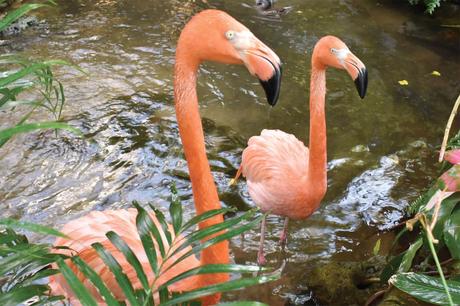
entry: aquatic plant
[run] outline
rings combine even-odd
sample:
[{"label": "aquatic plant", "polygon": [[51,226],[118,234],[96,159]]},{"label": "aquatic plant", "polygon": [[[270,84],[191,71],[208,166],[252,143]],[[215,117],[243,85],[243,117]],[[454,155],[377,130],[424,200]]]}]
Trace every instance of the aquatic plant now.
[{"label": "aquatic plant", "polygon": [[420,3],[422,1],[426,8],[426,12],[427,12],[430,14],[432,14],[436,8],[440,7],[441,3],[442,0],[422,0],[424,1],[418,0],[408,0],[411,5],[416,5]]},{"label": "aquatic plant", "polygon": [[[61,82],[57,80],[52,71],[52,67],[58,65],[71,65],[65,61],[59,60],[51,60],[41,61],[22,59],[13,54],[2,54],[0,57],[0,111],[13,112],[25,112],[15,125],[0,130],[0,148],[12,137],[17,134],[28,132],[40,129],[65,129],[81,135],[80,131],[61,121],[62,111],[66,101],[65,97],[64,88]],[[15,21],[28,12],[35,9],[47,6],[47,4],[33,3],[23,5],[16,9],[11,11],[0,20],[0,33]],[[29,118],[40,109],[44,109],[52,114],[54,120],[42,122],[28,122]],[[26,94],[37,98],[32,99],[20,99]],[[4,0],[0,0],[0,5]]]},{"label": "aquatic plant", "polygon": [[[27,301],[39,304],[63,299],[63,296],[50,296],[46,280],[49,276],[61,273],[83,305],[96,305],[95,299],[69,266],[70,261],[79,271],[76,273],[85,275],[97,289],[108,305],[119,305],[120,303],[108,289],[97,273],[88,266],[77,254],[71,257],[56,253],[58,246],[52,247],[47,244],[30,243],[26,237],[14,231],[13,227],[49,235],[63,237],[62,233],[44,226],[16,221],[11,219],[2,219],[0,223],[6,228],[0,232],[0,305],[9,305],[23,303]],[[279,279],[281,270],[270,272],[266,269],[248,265],[224,264],[206,265],[191,269],[169,280],[161,286],[153,286],[147,282],[146,269],[140,265],[137,256],[116,232],[107,232],[106,237],[124,256],[136,272],[142,285],[141,289],[135,290],[111,252],[99,243],[94,243],[93,247],[113,274],[118,284],[132,305],[200,305],[195,299],[215,293],[236,290]],[[232,209],[223,209],[211,210],[184,223],[181,204],[174,188],[170,206],[171,228],[167,226],[162,212],[150,205],[160,224],[156,225],[149,216],[146,209],[134,202],[138,214],[136,219],[138,231],[146,254],[157,279],[165,272],[156,262],[165,263],[177,250],[179,245],[190,246],[191,250],[181,257],[183,259],[191,255],[197,255],[204,248],[222,241],[230,239],[256,226],[263,217],[254,210],[227,219],[224,223],[197,230],[192,230],[197,224],[218,214],[227,213]],[[173,293],[168,290],[170,286],[188,277],[203,274],[226,273],[243,274],[259,272],[258,276],[234,278],[228,282],[211,285],[187,292]],[[162,230],[171,246],[172,253],[162,252],[164,241],[160,234]],[[245,302],[244,305],[265,305],[257,302]],[[238,305],[238,303],[225,303],[225,305]],[[171,239],[182,235],[183,239]],[[155,250],[154,244],[158,244],[158,250]],[[180,262],[176,261],[168,269]]]},{"label": "aquatic plant", "polygon": [[[448,162],[443,164],[443,173],[426,192],[410,204],[407,210],[412,217],[405,222],[406,227],[398,233],[393,244],[393,250],[402,237],[411,241],[406,249],[397,255],[388,257],[388,263],[381,273],[381,283],[389,282],[390,287],[385,292],[393,286],[420,300],[437,305],[460,305],[460,272],[459,268],[460,256],[460,131],[446,144],[447,151],[443,158]],[[460,95],[455,105],[460,105]],[[448,123],[447,133],[450,128]],[[452,114],[456,113],[456,107]]]}]

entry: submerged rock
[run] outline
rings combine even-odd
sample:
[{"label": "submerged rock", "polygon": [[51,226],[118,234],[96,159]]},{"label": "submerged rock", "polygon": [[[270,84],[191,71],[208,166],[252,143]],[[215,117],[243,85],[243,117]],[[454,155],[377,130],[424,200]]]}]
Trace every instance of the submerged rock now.
[{"label": "submerged rock", "polygon": [[313,296],[319,305],[364,305],[368,298],[375,292],[381,289],[380,283],[374,274],[379,270],[377,266],[381,265],[379,257],[376,257],[366,262],[336,262],[334,261],[318,267],[308,274],[306,280],[308,288],[313,292]]},{"label": "submerged rock", "polygon": [[20,33],[26,29],[30,27],[39,25],[39,21],[37,17],[33,16],[24,16],[13,23],[5,29],[4,30],[0,32],[0,35],[5,36],[16,35]]}]

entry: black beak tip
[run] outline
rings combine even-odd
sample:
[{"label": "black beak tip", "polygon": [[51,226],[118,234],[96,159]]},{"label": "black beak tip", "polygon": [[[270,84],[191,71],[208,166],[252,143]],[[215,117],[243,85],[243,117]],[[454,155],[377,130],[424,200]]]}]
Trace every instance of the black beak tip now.
[{"label": "black beak tip", "polygon": [[260,83],[262,86],[266,94],[267,100],[267,101],[271,106],[275,106],[278,100],[280,92],[281,78],[281,65],[278,69],[274,64],[274,71],[275,71],[273,75],[270,79],[264,81],[259,79]]},{"label": "black beak tip", "polygon": [[368,74],[367,69],[363,68],[364,69],[359,70],[358,77],[354,80],[359,96],[363,99],[365,96],[367,91],[368,81]]}]

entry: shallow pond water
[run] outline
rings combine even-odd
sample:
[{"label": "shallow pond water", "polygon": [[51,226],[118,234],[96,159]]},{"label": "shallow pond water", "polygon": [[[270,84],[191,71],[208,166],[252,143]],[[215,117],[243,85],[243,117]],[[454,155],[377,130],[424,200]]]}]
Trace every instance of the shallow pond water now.
[{"label": "shallow pond water", "polygon": [[[88,72],[87,77],[69,67],[56,69],[66,89],[65,119],[83,130],[89,140],[76,139],[73,135],[62,133],[56,138],[50,131],[17,137],[0,150],[0,206],[3,217],[15,217],[58,227],[65,222],[89,211],[129,207],[131,201],[148,202],[167,209],[170,183],[175,182],[184,201],[188,218],[194,214],[187,168],[178,136],[173,104],[172,72],[176,40],[181,29],[190,16],[208,6],[224,10],[245,24],[281,57],[284,71],[281,96],[276,108],[269,108],[258,82],[242,67],[207,63],[200,68],[198,91],[205,130],[208,154],[223,203],[243,211],[253,205],[242,182],[230,189],[227,182],[236,172],[246,140],[266,128],[277,128],[294,134],[303,141],[308,141],[308,88],[311,51],[318,38],[327,34],[338,35],[369,68],[368,96],[361,101],[349,76],[340,71],[328,71],[327,115],[328,155],[328,193],[319,210],[307,220],[290,224],[290,239],[285,253],[280,252],[278,244],[282,223],[278,217],[269,217],[266,246],[268,265],[276,267],[287,261],[283,278],[278,282],[235,294],[227,294],[226,299],[254,299],[273,305],[293,304],[300,305],[314,304],[308,287],[310,271],[330,262],[360,262],[370,258],[379,232],[395,225],[403,215],[404,208],[437,174],[435,151],[441,140],[444,126],[460,87],[458,78],[460,46],[459,29],[439,26],[455,20],[455,6],[443,21],[425,15],[413,8],[386,2],[348,0],[299,1],[279,1],[278,5],[292,5],[293,11],[279,19],[262,18],[251,6],[253,1],[162,1],[150,0],[110,1],[58,0],[58,6],[36,14],[46,22],[13,38],[8,46],[0,46],[0,52],[15,52],[27,57],[64,59],[76,64]],[[233,259],[239,263],[255,263],[259,232],[254,231],[232,241]],[[0,113],[0,128],[17,121],[8,111]],[[383,234],[382,254],[387,250],[393,236]],[[402,79],[408,80],[408,87],[397,84]],[[45,119],[47,114],[37,114],[36,119]],[[441,72],[440,77],[430,74],[434,70]]]}]

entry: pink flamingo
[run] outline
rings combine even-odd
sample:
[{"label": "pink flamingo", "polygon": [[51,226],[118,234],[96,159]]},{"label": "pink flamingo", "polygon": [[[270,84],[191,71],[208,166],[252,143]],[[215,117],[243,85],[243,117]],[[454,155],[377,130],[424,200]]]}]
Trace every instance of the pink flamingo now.
[{"label": "pink flamingo", "polygon": [[[293,135],[277,130],[263,130],[260,136],[254,136],[249,139],[247,148],[243,151],[242,162],[237,174],[232,183],[242,174],[246,177],[250,196],[263,212],[267,212],[285,217],[284,227],[280,239],[282,247],[286,243],[288,223],[289,218],[297,220],[308,218],[319,206],[326,192],[327,186],[327,169],[325,106],[326,80],[326,67],[332,67],[346,70],[355,82],[360,97],[364,98],[367,87],[367,72],[364,65],[348,48],[340,39],[332,36],[326,36],[319,40],[313,51],[310,90],[310,124],[309,149]],[[265,217],[261,225],[261,234],[258,255],[258,262],[261,266],[266,262],[263,250],[265,227]]]},{"label": "pink flamingo", "polygon": [[[269,104],[273,105],[277,102],[280,86],[280,61],[277,55],[257,38],[243,25],[224,12],[216,10],[206,10],[194,16],[182,31],[177,45],[175,69],[174,88],[176,111],[179,130],[188,164],[194,197],[196,213],[201,214],[209,210],[221,208],[216,187],[210,169],[206,154],[204,138],[198,104],[196,89],[197,70],[202,61],[208,60],[231,64],[244,64],[251,73],[258,77],[265,90]],[[58,238],[54,244],[58,246],[68,246],[77,252],[102,278],[118,300],[125,300],[124,294],[118,286],[113,274],[107,268],[90,245],[95,242],[102,243],[118,261],[136,289],[142,287],[135,271],[120,252],[113,246],[104,234],[111,230],[117,232],[130,246],[146,270],[150,272],[148,278],[149,283],[159,286],[172,277],[199,265],[224,263],[229,263],[229,251],[227,242],[223,242],[207,248],[201,252],[200,260],[194,257],[190,257],[165,273],[159,279],[155,280],[137,232],[135,223],[136,213],[134,209],[93,212],[66,225],[61,231],[73,239]],[[170,289],[177,292],[190,290],[226,281],[230,277],[226,274],[199,275],[185,280]],[[64,295],[77,305],[75,296],[61,275],[51,277],[52,294]],[[78,277],[102,304],[102,298],[88,280],[69,262]],[[200,229],[223,221],[223,216],[219,215],[200,224]],[[212,305],[218,302],[220,295],[216,294],[202,299],[203,305]],[[162,266],[168,268],[168,262]],[[154,222],[159,222],[153,218]]]}]

